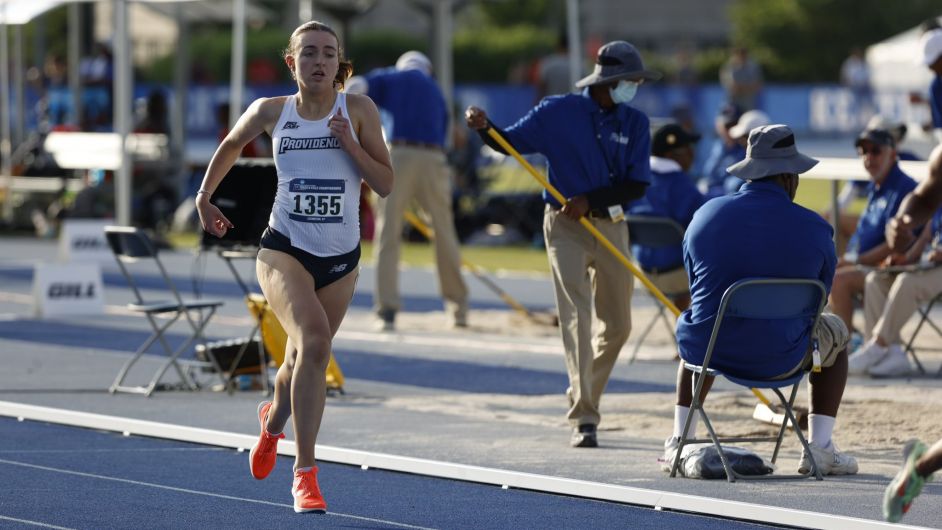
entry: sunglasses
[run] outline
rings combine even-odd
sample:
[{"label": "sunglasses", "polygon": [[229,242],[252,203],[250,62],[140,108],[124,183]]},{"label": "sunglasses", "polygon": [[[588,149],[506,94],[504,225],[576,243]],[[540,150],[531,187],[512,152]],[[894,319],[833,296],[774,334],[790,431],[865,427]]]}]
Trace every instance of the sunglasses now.
[{"label": "sunglasses", "polygon": [[870,154],[870,155],[879,156],[883,152],[883,148],[878,146],[874,146],[869,148],[863,147],[858,148],[858,152],[860,156],[864,156]]}]

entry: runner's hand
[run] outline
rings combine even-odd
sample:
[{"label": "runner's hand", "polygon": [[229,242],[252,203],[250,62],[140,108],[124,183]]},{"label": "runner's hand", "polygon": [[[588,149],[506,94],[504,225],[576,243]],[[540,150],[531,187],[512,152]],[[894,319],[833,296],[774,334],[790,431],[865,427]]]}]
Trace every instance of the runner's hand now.
[{"label": "runner's hand", "polygon": [[349,120],[343,114],[342,109],[338,109],[337,113],[329,119],[328,124],[332,136],[339,139],[341,147],[344,151],[349,152],[351,147],[355,144],[351,131]]},{"label": "runner's hand", "polygon": [[220,238],[225,236],[228,230],[235,227],[222,213],[217,206],[213,205],[209,200],[208,195],[200,194],[197,199],[196,204],[202,228],[206,232]]}]

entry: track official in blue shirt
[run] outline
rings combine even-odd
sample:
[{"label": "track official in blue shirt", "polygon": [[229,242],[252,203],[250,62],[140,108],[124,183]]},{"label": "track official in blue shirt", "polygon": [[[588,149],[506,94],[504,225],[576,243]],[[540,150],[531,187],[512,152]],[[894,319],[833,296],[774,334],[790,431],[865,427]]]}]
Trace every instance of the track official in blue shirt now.
[{"label": "track official in blue shirt", "polygon": [[[839,262],[829,300],[831,309],[842,318],[846,326],[853,332],[854,299],[864,293],[866,272],[858,266],[874,267],[879,265],[891,252],[884,236],[886,223],[894,216],[904,197],[916,187],[916,182],[899,168],[895,141],[890,132],[882,129],[867,129],[861,133],[855,141],[855,145],[870,179],[867,189],[868,201],[848,244],[848,250]],[[868,368],[862,359],[856,360],[852,357],[850,362],[851,372],[859,372]]]},{"label": "track official in blue shirt", "polygon": [[378,329],[385,331],[394,330],[396,314],[401,306],[398,280],[400,251],[404,214],[414,198],[431,217],[438,277],[448,319],[453,327],[467,327],[468,290],[461,273],[461,256],[452,213],[452,183],[444,149],[449,120],[449,115],[443,94],[432,76],[432,64],[425,55],[417,51],[408,51],[399,58],[395,67],[375,70],[366,75],[367,93],[374,102],[391,116],[392,128],[387,132],[392,164],[397,178],[396,185],[388,197],[378,199],[376,205],[376,285],[374,300]]},{"label": "track official in blue shirt", "polygon": [[[629,335],[631,324],[630,303],[633,285],[632,276],[578,221],[585,216],[622,254],[629,255],[629,241],[622,211],[628,202],[643,195],[650,180],[649,162],[650,146],[649,120],[646,115],[628,105],[643,81],[660,79],[660,74],[646,69],[635,46],[623,41],[613,41],[599,48],[594,72],[575,84],[582,92],[545,98],[518,122],[500,133],[521,153],[542,153],[549,161],[549,181],[568,200],[563,206],[544,191],[545,210],[543,231],[553,279],[570,386],[567,392],[570,407],[567,416],[573,430],[570,442],[574,447],[596,447],[600,399],[618,355]],[[486,144],[503,151],[484,131],[491,125],[484,110],[470,106],[465,113],[468,126],[478,130]],[[597,320],[593,329],[593,312]]]},{"label": "track official in blue shirt", "polygon": [[[702,365],[722,295],[735,281],[751,277],[807,278],[821,280],[829,289],[836,262],[831,226],[816,213],[793,203],[799,183],[799,174],[809,170],[818,162],[798,152],[792,130],[784,125],[768,125],[753,130],[749,135],[746,159],[728,168],[731,173],[747,182],[737,193],[707,201],[694,216],[684,239],[684,258],[691,284],[692,306],[677,321],[677,339],[682,359]],[[784,377],[813,366],[812,338],[817,339],[821,371],[810,374],[810,443],[814,461],[823,474],[856,474],[858,467],[855,458],[838,451],[831,438],[846,379],[848,330],[837,316],[824,312],[813,330],[809,321],[737,319],[733,316],[724,321],[725,333],[720,336],[714,348],[710,366],[732,375],[760,378]],[[662,467],[668,471],[692,402],[692,373],[679,363],[674,434],[666,441]],[[798,471],[804,474],[812,473],[812,459],[803,452]],[[704,392],[710,388],[712,376],[704,382]],[[695,422],[691,423],[689,435],[695,435]]]},{"label": "track official in blue shirt", "polygon": [[[704,202],[704,198],[688,173],[695,157],[694,146],[700,139],[700,135],[688,132],[678,124],[672,123],[663,126],[654,133],[652,140],[652,155],[650,159],[652,181],[644,197],[629,204],[628,212],[632,215],[669,218],[685,229],[691,221],[695,212]],[[653,248],[634,244],[631,251],[648,278],[656,287],[671,298],[673,303],[681,310],[686,309],[690,303],[688,278],[683,265],[682,246]]]}]

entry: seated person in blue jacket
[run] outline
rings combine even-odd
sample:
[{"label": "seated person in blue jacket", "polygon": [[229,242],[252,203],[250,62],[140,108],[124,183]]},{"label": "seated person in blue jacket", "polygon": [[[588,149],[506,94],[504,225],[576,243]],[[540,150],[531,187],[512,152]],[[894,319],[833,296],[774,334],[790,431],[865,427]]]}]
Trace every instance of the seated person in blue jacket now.
[{"label": "seated person in blue jacket", "polygon": [[730,136],[729,130],[736,125],[742,113],[741,109],[733,103],[726,103],[721,108],[714,122],[714,127],[717,137],[712,145],[702,168],[701,175],[698,182],[699,188],[702,193],[711,196],[720,196],[725,194],[724,181],[729,176],[726,170],[727,167],[743,159],[745,155],[745,148]]},{"label": "seated person in blue jacket", "polygon": [[769,116],[760,110],[750,110],[741,115],[734,126],[729,128],[728,134],[735,145],[721,161],[722,165],[713,169],[709,179],[709,187],[704,193],[706,199],[725,195],[736,192],[742,184],[741,180],[729,174],[727,170],[728,166],[740,161],[744,158],[746,152],[747,138],[752,129],[770,124]]},{"label": "seated person in blue jacket", "polygon": [[[629,204],[628,212],[633,215],[670,218],[684,228],[689,224],[695,212],[704,202],[703,196],[698,190],[688,172],[694,160],[694,146],[701,136],[688,132],[678,124],[672,123],[663,126],[656,131],[652,139],[652,154],[650,161],[652,181],[643,198]],[[651,282],[661,291],[672,298],[672,302],[681,310],[686,309],[690,302],[688,278],[683,265],[682,246],[654,248],[632,244],[632,253]]]},{"label": "seated person in blue jacket", "polygon": [[[843,254],[847,244],[856,230],[859,216],[847,211],[853,201],[867,197],[869,180],[852,180],[844,182],[838,200],[840,213],[838,227],[838,253]],[[907,127],[904,123],[890,119],[882,115],[874,115],[867,123],[866,130],[875,129],[881,129],[890,133],[895,143],[898,161],[916,161],[921,160],[915,153],[900,146],[905,138]],[[822,214],[826,219],[831,220],[831,213],[830,209]]]},{"label": "seated person in blue jacket", "polygon": [[[738,193],[707,201],[695,214],[684,239],[684,261],[691,283],[692,304],[679,318],[676,332],[681,359],[696,364],[702,364],[723,293],[736,281],[753,277],[801,278],[821,280],[829,289],[837,260],[830,225],[814,212],[794,203],[800,176],[818,162],[798,152],[791,128],[780,124],[755,128],[749,135],[746,159],[728,168],[730,173],[746,181]],[[714,349],[710,367],[746,378],[784,378],[817,365],[821,370],[810,374],[810,395],[809,440],[813,457],[822,474],[854,474],[859,469],[855,458],[839,451],[831,438],[847,377],[847,328],[837,316],[825,312],[812,330],[809,322],[786,320],[727,320]],[[692,373],[680,363],[677,380],[674,434],[666,440],[662,468],[669,470],[692,403]],[[811,458],[804,451],[797,470],[805,475],[813,472]],[[696,423],[692,421],[687,436],[695,436]],[[713,377],[707,377],[702,391],[708,391]],[[817,341],[817,353],[812,349],[813,338]]]},{"label": "seated person in blue jacket", "polygon": [[[839,262],[829,299],[830,309],[842,319],[849,330],[854,331],[853,318],[855,299],[863,294],[867,271],[858,266],[877,267],[891,252],[885,240],[884,231],[887,222],[896,212],[905,195],[915,189],[917,183],[902,171],[898,164],[895,141],[889,132],[881,129],[867,129],[858,136],[855,145],[870,179],[868,186],[868,202],[858,222],[857,228],[847,245],[847,250]],[[870,359],[851,360],[851,372],[860,372],[869,367]],[[852,340],[852,351],[857,350],[862,339]]]}]

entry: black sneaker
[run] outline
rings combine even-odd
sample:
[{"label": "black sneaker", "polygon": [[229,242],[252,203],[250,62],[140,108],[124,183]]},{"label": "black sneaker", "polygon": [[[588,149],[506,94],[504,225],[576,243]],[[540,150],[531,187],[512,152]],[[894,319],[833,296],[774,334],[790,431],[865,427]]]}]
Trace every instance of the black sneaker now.
[{"label": "black sneaker", "polygon": [[570,441],[571,447],[590,448],[598,447],[596,426],[591,424],[583,424],[573,430]]}]

